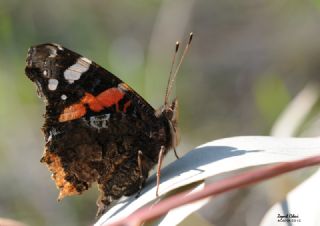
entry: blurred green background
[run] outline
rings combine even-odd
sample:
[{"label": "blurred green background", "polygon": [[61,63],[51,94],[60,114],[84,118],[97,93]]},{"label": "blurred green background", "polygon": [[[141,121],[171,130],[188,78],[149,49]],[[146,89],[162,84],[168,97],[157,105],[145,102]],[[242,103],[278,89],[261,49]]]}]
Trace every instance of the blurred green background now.
[{"label": "blurred green background", "polygon": [[[131,86],[156,108],[162,104],[175,42],[179,40],[186,41],[190,30],[195,33],[194,41],[178,76],[176,86],[176,93],[180,102],[180,123],[182,142],[178,152],[183,153],[200,144],[214,139],[239,135],[268,135],[277,118],[291,100],[308,84],[317,84],[320,71],[320,47],[319,43],[320,27],[320,0],[273,0],[269,1],[255,0],[232,1],[186,0],[163,1],[153,0],[122,1],[110,0],[29,1],[9,0],[0,0],[0,217],[16,219],[31,225],[88,225],[94,222],[97,192],[95,188],[81,196],[68,198],[59,203],[56,202],[58,192],[46,167],[39,162],[42,153],[44,142],[40,129],[43,123],[44,103],[37,97],[35,87],[24,74],[25,59],[28,48],[32,45],[49,42],[59,43],[93,60],[117,75]],[[313,130],[312,135],[318,135],[319,130]]]}]

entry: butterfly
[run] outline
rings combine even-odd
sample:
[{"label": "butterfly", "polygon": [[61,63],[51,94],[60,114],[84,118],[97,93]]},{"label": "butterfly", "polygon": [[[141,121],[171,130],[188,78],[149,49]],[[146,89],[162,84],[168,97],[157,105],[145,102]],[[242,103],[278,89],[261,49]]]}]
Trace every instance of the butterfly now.
[{"label": "butterfly", "polygon": [[[52,173],[52,177],[59,191],[58,201],[67,196],[80,194],[90,188],[93,183],[97,182],[100,195],[97,201],[98,209],[98,214],[103,213],[113,201],[123,196],[129,196],[142,190],[149,172],[158,162],[158,175],[159,173],[163,157],[168,151],[177,147],[179,141],[177,121],[178,111],[178,102],[176,98],[169,102],[169,97],[171,92],[174,79],[191,42],[193,36],[191,32],[187,45],[176,70],[172,74],[172,70],[179,47],[177,42],[164,103],[159,109],[155,109],[127,84],[107,70],[88,59],[58,44],[50,43],[37,45],[30,48],[27,55],[25,72],[28,78],[36,84],[38,94],[44,101],[46,106],[45,121],[42,129],[45,141],[44,153],[41,162],[45,163]],[[160,177],[157,177],[157,195],[158,191]]]}]

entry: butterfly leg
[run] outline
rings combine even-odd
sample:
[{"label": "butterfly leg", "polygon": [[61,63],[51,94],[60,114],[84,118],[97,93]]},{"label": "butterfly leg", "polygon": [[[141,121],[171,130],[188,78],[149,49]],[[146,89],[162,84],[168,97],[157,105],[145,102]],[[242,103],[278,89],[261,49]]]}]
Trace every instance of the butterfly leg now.
[{"label": "butterfly leg", "polygon": [[160,153],[159,151],[158,163],[156,177],[157,175],[156,194],[157,198],[159,196],[159,192],[158,194],[159,191],[160,179],[160,173],[163,160],[164,156],[164,150],[165,150],[164,146],[161,146]]},{"label": "butterfly leg", "polygon": [[96,218],[100,217],[100,216],[108,210],[112,201],[113,200],[111,196],[109,196],[105,197],[104,194],[101,193],[96,203],[98,207],[97,213],[96,214]]},{"label": "butterfly leg", "polygon": [[136,196],[136,198],[138,198],[141,192],[144,181],[143,173],[143,169],[142,162],[143,154],[141,150],[139,150],[138,153],[138,159],[139,175],[139,180],[140,180],[139,184],[139,188],[138,192]]}]

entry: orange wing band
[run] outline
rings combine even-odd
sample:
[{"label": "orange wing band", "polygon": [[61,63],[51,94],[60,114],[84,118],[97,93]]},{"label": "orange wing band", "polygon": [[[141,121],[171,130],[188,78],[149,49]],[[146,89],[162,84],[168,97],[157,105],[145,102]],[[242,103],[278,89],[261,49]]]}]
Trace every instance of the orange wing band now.
[{"label": "orange wing band", "polygon": [[81,103],[77,103],[79,104],[74,104],[64,109],[63,113],[59,116],[59,122],[63,122],[80,118],[86,114],[86,110],[85,106]]},{"label": "orange wing band", "polygon": [[115,104],[117,105],[119,101],[123,98],[124,94],[122,91],[117,88],[110,88],[101,93],[96,97],[97,101],[101,103],[104,107],[109,107]]},{"label": "orange wing band", "polygon": [[99,112],[99,111],[103,110],[104,106],[96,99],[96,97],[89,93],[85,93],[85,96],[81,99],[81,103],[84,105],[87,104],[91,110],[95,112]]},{"label": "orange wing band", "polygon": [[[89,93],[85,93],[80,102],[72,105],[64,109],[62,114],[59,117],[59,122],[63,122],[72,120],[77,119],[83,117],[86,113],[86,109],[85,105],[88,105],[89,109],[95,112],[99,112],[105,108],[113,106],[111,105],[116,105],[116,110],[119,111],[119,106],[118,104],[120,100],[124,97],[125,93],[119,89],[117,88],[111,88],[104,91],[98,95],[96,97]],[[123,109],[125,113],[127,108],[130,104],[129,100],[125,105]]]},{"label": "orange wing band", "polygon": [[125,114],[127,110],[127,108],[131,105],[131,101],[130,100],[128,101],[124,104],[123,111]]}]

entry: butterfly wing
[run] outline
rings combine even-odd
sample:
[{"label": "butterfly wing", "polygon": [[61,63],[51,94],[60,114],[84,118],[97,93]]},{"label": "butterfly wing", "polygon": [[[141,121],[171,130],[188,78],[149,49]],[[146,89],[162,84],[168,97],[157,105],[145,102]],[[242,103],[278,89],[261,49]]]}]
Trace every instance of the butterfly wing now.
[{"label": "butterfly wing", "polygon": [[[44,154],[42,160],[53,174],[53,178],[60,191],[59,199],[69,195],[79,194],[88,189],[93,182],[97,182],[102,195],[99,201],[100,205],[107,205],[113,200],[137,192],[147,177],[149,171],[156,163],[161,146],[169,147],[171,143],[170,126],[167,119],[162,115],[156,115],[155,110],[139,95],[125,83],[111,73],[90,60],[57,44],[42,44],[29,49],[27,58],[26,75],[38,86],[38,94],[45,99],[46,105],[45,123],[43,127],[46,143]],[[138,151],[143,153],[140,167],[138,163]]]}]

